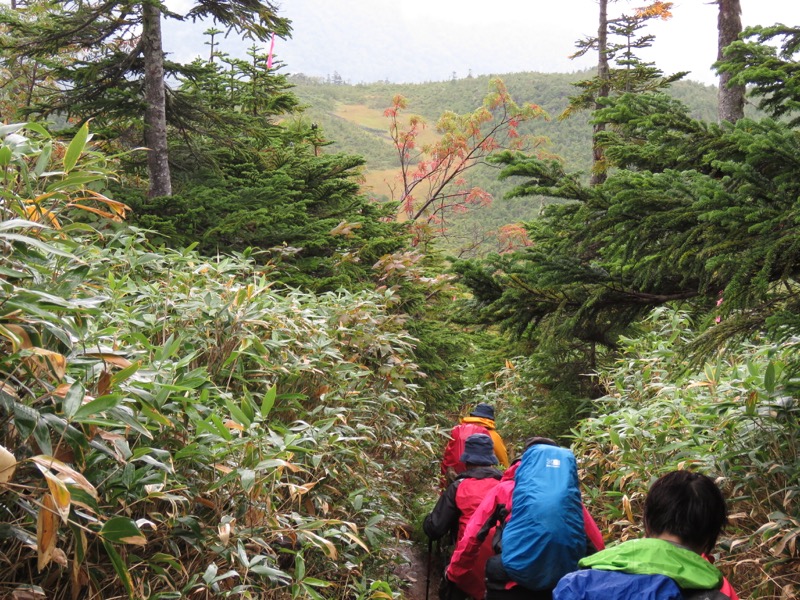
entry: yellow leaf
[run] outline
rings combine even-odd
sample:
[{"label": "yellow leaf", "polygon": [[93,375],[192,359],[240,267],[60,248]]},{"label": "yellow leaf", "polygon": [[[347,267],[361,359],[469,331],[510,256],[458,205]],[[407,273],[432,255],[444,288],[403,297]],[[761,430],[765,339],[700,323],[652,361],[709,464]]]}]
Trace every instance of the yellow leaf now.
[{"label": "yellow leaf", "polygon": [[289,488],[291,496],[295,500],[309,492],[316,484],[316,482],[312,482],[301,485],[286,484]]},{"label": "yellow leaf", "polygon": [[0,381],[0,391],[14,399],[18,401],[19,397],[15,389],[11,386]]},{"label": "yellow leaf", "polygon": [[50,563],[56,546],[58,526],[58,522],[55,511],[55,504],[49,492],[43,499],[42,506],[40,506],[37,521],[37,539],[38,559],[37,564],[39,573]]},{"label": "yellow leaf", "polygon": [[55,388],[51,393],[54,397],[65,398],[68,391],[71,387],[71,384],[67,383],[62,383]]},{"label": "yellow leaf", "polygon": [[138,545],[146,545],[147,541],[144,536],[130,536],[126,537],[122,537],[118,540],[123,543]]},{"label": "yellow leaf", "polygon": [[54,474],[40,465],[36,465],[45,476],[51,495],[62,521],[66,524],[67,522],[70,510],[71,495],[65,484]]},{"label": "yellow leaf", "polygon": [[35,374],[39,376],[49,376],[56,381],[60,381],[64,378],[66,367],[66,358],[61,354],[41,348],[35,347],[30,349],[33,355],[25,357],[24,361]]},{"label": "yellow leaf", "polygon": [[337,552],[335,547],[332,542],[310,531],[303,531],[303,535],[307,537],[311,543],[320,548],[330,559],[337,560]]},{"label": "yellow leaf", "polygon": [[345,222],[347,221],[342,221],[334,228],[330,231],[330,235],[343,235],[350,238],[353,234],[353,230],[361,228],[362,224],[357,222],[351,223]]},{"label": "yellow leaf", "polygon": [[12,335],[5,334],[4,337],[7,337],[12,343],[12,348],[15,352],[21,349],[28,349],[34,347],[27,332],[24,328],[15,324],[7,323],[2,325],[6,331]]},{"label": "yellow leaf", "polygon": [[46,221],[55,229],[61,229],[60,223],[53,212],[48,209],[43,209],[37,205],[27,205],[25,209],[27,219],[34,222],[41,222]]},{"label": "yellow leaf", "polygon": [[226,420],[224,423],[225,427],[229,429],[233,429],[241,431],[244,431],[244,427],[240,424],[232,420]]},{"label": "yellow leaf", "polygon": [[366,544],[357,536],[350,532],[343,532],[344,535],[363,548],[366,552],[370,551]]},{"label": "yellow leaf", "polygon": [[632,513],[632,509],[630,500],[628,496],[624,495],[622,499],[623,504],[623,508],[627,518],[630,523],[634,523],[634,518]]},{"label": "yellow leaf", "polygon": [[14,474],[17,462],[13,454],[0,444],[0,484],[8,482]]},{"label": "yellow leaf", "polygon": [[111,364],[120,368],[127,368],[133,363],[123,356],[106,352],[90,353],[85,353],[85,356],[89,357],[102,359],[105,363]]},{"label": "yellow leaf", "polygon": [[66,483],[73,484],[79,487],[97,499],[98,495],[94,487],[83,475],[54,457],[46,455],[38,455],[30,458],[30,460],[39,465],[67,476]]}]

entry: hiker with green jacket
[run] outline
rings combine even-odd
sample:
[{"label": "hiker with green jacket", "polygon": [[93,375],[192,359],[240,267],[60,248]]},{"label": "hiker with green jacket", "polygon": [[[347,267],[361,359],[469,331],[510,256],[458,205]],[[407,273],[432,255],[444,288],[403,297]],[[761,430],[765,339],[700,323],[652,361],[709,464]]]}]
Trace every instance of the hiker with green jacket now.
[{"label": "hiker with green jacket", "polygon": [[644,598],[652,600],[738,600],[736,593],[721,573],[708,559],[727,520],[727,511],[723,495],[712,479],[702,474],[682,470],[671,472],[657,480],[650,489],[645,502],[644,514],[645,538],[627,541],[582,559],[578,565],[584,569],[568,574],[560,580],[553,593],[553,600],[638,600]]}]

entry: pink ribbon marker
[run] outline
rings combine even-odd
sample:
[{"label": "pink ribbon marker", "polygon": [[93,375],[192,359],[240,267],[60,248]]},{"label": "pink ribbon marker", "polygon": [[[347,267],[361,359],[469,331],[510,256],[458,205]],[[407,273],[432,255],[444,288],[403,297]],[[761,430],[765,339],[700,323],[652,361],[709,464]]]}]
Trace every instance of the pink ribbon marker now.
[{"label": "pink ribbon marker", "polygon": [[267,65],[266,64],[267,69],[271,69],[272,65],[273,54],[275,42],[275,35],[273,32],[271,39],[270,49],[269,52],[268,56]]}]

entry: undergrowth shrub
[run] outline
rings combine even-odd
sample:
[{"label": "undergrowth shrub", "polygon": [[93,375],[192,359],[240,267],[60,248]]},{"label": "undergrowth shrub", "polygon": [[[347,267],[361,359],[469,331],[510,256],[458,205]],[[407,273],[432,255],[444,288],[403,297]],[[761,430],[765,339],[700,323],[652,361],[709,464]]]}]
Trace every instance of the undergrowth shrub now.
[{"label": "undergrowth shrub", "polygon": [[[278,289],[247,253],[207,260],[191,250],[155,250],[146,244],[144,232],[126,228],[115,231],[67,225],[68,210],[57,224],[16,218],[7,187],[0,230],[3,302],[0,306],[0,507],[4,515],[0,531],[0,595],[27,594],[58,598],[179,598],[184,597],[365,598],[394,596],[390,560],[384,544],[406,519],[417,464],[431,454],[430,432],[417,426],[419,406],[414,382],[418,375],[411,339],[391,311],[392,291],[314,294]],[[76,195],[85,194],[84,180],[44,168],[42,173]],[[19,163],[26,167],[42,155],[33,142]],[[78,151],[53,154],[84,160],[88,135]]]},{"label": "undergrowth shrub", "polygon": [[789,338],[781,343],[759,338],[719,352],[698,369],[692,368],[678,350],[693,339],[695,328],[685,313],[664,308],[654,311],[638,337],[621,339],[622,353],[615,365],[601,374],[609,393],[595,402],[595,417],[582,421],[575,431],[574,448],[581,462],[586,497],[611,539],[623,540],[643,534],[639,519],[647,489],[658,476],[677,468],[696,469],[716,478],[728,498],[731,524],[720,546],[719,562],[745,598],[794,598],[800,584],[800,557],[796,543],[800,537],[798,434],[799,406],[790,391],[796,387],[796,375],[786,367],[796,361],[798,339]]}]

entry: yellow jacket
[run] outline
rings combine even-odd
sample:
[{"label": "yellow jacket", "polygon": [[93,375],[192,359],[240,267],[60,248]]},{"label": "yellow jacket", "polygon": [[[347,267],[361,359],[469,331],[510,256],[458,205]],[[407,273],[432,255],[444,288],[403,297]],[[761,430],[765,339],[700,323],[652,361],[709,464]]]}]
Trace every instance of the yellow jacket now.
[{"label": "yellow jacket", "polygon": [[490,419],[481,417],[467,416],[461,419],[461,423],[470,423],[483,426],[487,429],[494,442],[494,453],[501,465],[506,468],[509,466],[508,453],[502,438],[495,428],[495,422]]}]

